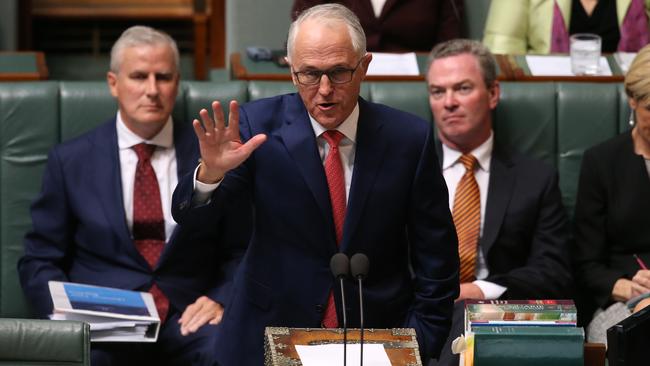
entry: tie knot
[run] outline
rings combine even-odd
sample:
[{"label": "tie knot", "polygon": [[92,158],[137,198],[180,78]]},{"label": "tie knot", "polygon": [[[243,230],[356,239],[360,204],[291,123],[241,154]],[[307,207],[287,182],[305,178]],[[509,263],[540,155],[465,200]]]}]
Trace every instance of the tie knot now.
[{"label": "tie knot", "polygon": [[478,163],[476,157],[470,154],[464,154],[460,157],[460,161],[468,172],[473,172],[476,167]]},{"label": "tie knot", "polygon": [[328,130],[324,132],[323,132],[321,136],[325,139],[332,149],[333,148],[337,148],[340,142],[344,136],[342,133],[337,130]]},{"label": "tie knot", "polygon": [[139,161],[145,161],[150,159],[154,152],[156,148],[156,145],[143,143],[139,143],[141,144],[134,145],[133,148],[136,153],[138,157]]}]

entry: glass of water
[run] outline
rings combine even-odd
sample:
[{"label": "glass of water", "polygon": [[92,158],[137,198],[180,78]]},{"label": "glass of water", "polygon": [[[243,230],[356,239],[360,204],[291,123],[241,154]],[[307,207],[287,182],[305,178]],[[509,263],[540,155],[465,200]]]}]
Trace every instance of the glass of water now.
[{"label": "glass of water", "polygon": [[596,75],[599,71],[599,64],[601,53],[601,37],[596,34],[586,33],[577,33],[570,36],[570,54],[572,71],[574,75]]}]

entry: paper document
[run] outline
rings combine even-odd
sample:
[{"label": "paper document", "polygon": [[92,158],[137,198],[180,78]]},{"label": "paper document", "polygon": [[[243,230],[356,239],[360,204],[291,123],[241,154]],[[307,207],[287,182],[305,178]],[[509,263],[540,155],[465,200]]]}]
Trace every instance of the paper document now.
[{"label": "paper document", "polygon": [[[571,70],[571,61],[570,56],[546,56],[526,55],[526,61],[530,71],[533,76],[575,76]],[[607,58],[601,56],[599,63],[599,71],[597,76],[611,76],[612,72],[606,59]]]},{"label": "paper document", "polygon": [[[343,365],[343,344],[327,344],[325,345],[316,345],[312,346],[298,345],[295,346],[303,366],[336,366]],[[391,366],[391,363],[385,350],[383,344],[364,344],[363,351],[363,366]],[[356,343],[347,344],[346,359],[348,365],[358,365],[360,361],[360,344]]]},{"label": "paper document", "polygon": [[90,324],[92,342],[105,341],[136,342],[155,342],[159,331],[160,321],[153,299],[150,293],[73,283],[54,281],[49,281],[49,287],[54,306],[54,312],[50,318],[54,320],[71,320],[82,321]]},{"label": "paper document", "polygon": [[406,53],[402,54],[390,53],[377,53],[373,52],[367,75],[412,75],[416,76],[420,74],[415,53]]},{"label": "paper document", "polygon": [[636,57],[637,53],[625,52],[615,52],[614,57],[619,66],[620,67],[624,74],[628,72],[629,67],[634,59]]}]

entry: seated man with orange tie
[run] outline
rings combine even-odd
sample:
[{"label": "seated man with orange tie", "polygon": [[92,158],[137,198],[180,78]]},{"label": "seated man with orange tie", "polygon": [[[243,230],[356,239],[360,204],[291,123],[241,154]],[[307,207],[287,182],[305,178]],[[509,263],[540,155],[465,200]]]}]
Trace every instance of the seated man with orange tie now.
[{"label": "seated man with orange tie", "polygon": [[450,342],[462,333],[464,299],[544,299],[569,297],[572,284],[569,263],[567,215],[562,204],[556,171],[543,163],[521,155],[500,144],[493,130],[492,112],[497,106],[500,92],[493,55],[479,42],[467,40],[454,40],[437,45],[431,52],[427,79],[430,103],[439,137],[438,149],[442,171],[449,190],[449,203],[458,235],[461,264],[460,277],[460,295],[456,301],[451,334],[436,365],[458,365],[458,355],[451,355]]},{"label": "seated man with orange tie", "polygon": [[249,235],[250,213],[242,205],[214,224],[217,228],[214,235],[199,235],[178,228],[171,217],[170,200],[179,176],[193,171],[198,158],[198,147],[190,122],[172,120],[171,115],[179,85],[179,55],[175,41],[166,34],[148,27],[136,26],[126,30],[114,45],[111,54],[111,68],[107,75],[108,86],[119,107],[115,117],[87,133],[54,147],[49,154],[41,191],[31,209],[33,228],[25,236],[25,254],[17,264],[23,289],[37,316],[46,317],[53,311],[48,285],[49,280],[74,282],[148,292],[152,294],[162,322],[157,343],[93,343],[91,349],[91,365],[213,365],[212,337],[215,327],[206,324],[219,324],[228,295],[233,271],[243,252],[236,248],[245,246]]}]

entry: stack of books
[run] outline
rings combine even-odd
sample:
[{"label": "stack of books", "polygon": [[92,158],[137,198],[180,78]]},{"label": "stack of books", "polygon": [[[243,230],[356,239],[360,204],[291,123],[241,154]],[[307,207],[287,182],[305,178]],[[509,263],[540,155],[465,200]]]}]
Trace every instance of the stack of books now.
[{"label": "stack of books", "polygon": [[584,330],[576,327],[577,315],[575,304],[570,300],[467,300],[465,311],[465,350],[461,355],[461,365],[467,366],[520,365],[530,365],[583,366]]}]

